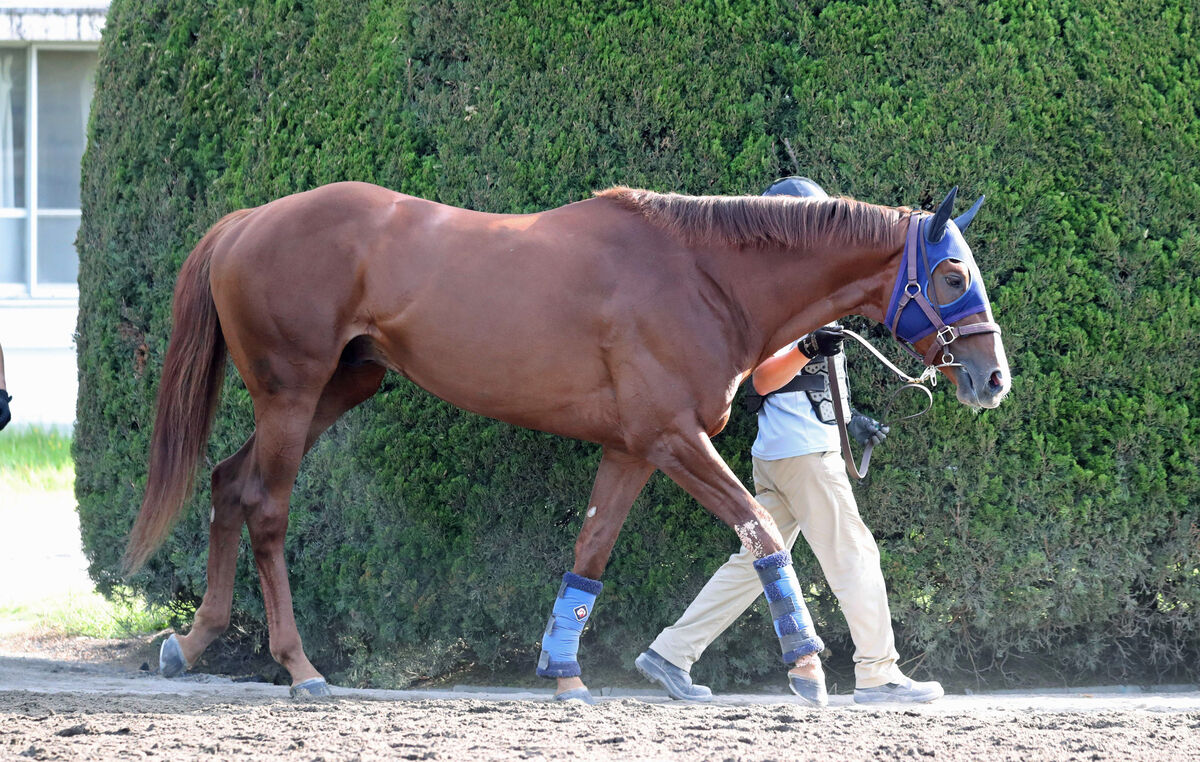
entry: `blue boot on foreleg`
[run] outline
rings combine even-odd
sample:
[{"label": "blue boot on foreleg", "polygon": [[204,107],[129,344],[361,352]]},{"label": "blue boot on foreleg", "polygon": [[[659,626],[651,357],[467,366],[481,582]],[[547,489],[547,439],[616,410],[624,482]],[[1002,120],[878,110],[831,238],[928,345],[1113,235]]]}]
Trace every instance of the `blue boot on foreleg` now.
[{"label": "blue boot on foreleg", "polygon": [[[753,565],[761,581],[770,608],[775,630],[780,642],[782,660],[789,665],[806,656],[818,653],[824,649],[824,644],[816,634],[811,617],[804,602],[789,554],[785,551],[779,551],[755,561]],[[827,704],[827,692],[823,683],[799,676],[790,676],[790,683],[793,691],[810,703],[821,706]]]},{"label": "blue boot on foreleg", "polygon": [[[566,571],[541,641],[542,648],[537,668],[537,675],[548,678],[578,677],[582,674],[577,657],[580,636],[592,612],[595,600],[603,588],[603,583]],[[579,699],[591,704],[593,700],[586,688],[564,692],[555,697],[559,700]]]}]

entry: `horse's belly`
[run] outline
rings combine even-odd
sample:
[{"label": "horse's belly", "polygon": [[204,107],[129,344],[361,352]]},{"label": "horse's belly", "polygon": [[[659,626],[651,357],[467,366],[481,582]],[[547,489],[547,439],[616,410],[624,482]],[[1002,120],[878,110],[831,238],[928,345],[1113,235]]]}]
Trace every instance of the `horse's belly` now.
[{"label": "horse's belly", "polygon": [[581,376],[578,367],[539,371],[545,364],[533,362],[525,364],[518,358],[458,358],[451,360],[443,356],[433,363],[419,356],[411,356],[396,368],[424,389],[458,407],[519,426],[586,440],[604,442],[612,438],[617,420],[615,400],[611,388]]},{"label": "horse's belly", "polygon": [[376,340],[389,364],[426,390],[458,407],[517,425],[597,441],[616,421],[615,401],[607,369],[603,363],[596,335],[575,316],[556,315],[552,305],[504,305],[485,296],[413,304],[390,322],[380,324]]}]

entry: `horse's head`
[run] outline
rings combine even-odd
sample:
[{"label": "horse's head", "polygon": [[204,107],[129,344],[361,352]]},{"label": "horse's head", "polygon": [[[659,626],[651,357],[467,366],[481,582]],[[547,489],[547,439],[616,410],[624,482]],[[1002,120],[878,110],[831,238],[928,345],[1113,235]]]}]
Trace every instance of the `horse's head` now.
[{"label": "horse's head", "polygon": [[926,365],[936,367],[955,384],[959,401],[971,407],[992,408],[997,406],[1010,389],[1010,375],[999,327],[993,319],[990,304],[978,266],[962,234],[983,202],[983,196],[965,213],[956,219],[950,219],[957,191],[955,187],[933,215],[917,214],[911,216],[899,272],[885,320],[897,340],[912,347]]}]

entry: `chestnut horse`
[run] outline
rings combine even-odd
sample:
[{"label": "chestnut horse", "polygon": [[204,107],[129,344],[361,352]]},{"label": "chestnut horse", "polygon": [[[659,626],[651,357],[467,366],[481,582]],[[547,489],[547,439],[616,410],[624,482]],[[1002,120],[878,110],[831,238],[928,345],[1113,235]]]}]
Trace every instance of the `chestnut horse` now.
[{"label": "chestnut horse", "polygon": [[[660,469],[721,520],[761,559],[784,547],[773,522],[720,457],[709,439],[725,427],[736,388],[764,358],[808,331],[853,313],[882,322],[899,285],[909,227],[924,222],[960,237],[949,215],[953,192],[936,216],[841,198],[693,197],[617,187],[554,210],[522,215],[489,214],[450,207],[364,183],[337,183],[229,214],[212,227],[186,259],[176,285],[171,338],[159,391],[146,494],[125,554],[127,569],[134,570],[161,544],[186,501],[218,399],[227,351],[254,400],[255,430],[244,446],[213,470],[208,587],[188,634],[163,643],[162,671],[169,675],[184,671],[228,625],[241,527],[247,524],[266,608],[271,655],[292,675],[294,693],[328,695],[328,688],[303,651],[294,616],[283,550],[290,496],[302,456],[337,418],[375,393],[389,368],[452,404],[508,423],[598,443],[604,449],[568,578],[558,598],[597,585],[631,504],[655,469]],[[1007,362],[989,310],[960,319],[953,359],[941,366],[966,405],[994,408],[1009,389]],[[960,255],[926,287],[940,305],[951,301],[979,272]],[[582,688],[572,646],[542,675],[559,677],[560,690]],[[922,355],[946,336],[940,331],[912,341]],[[576,620],[570,628],[581,631],[590,607],[572,599]]]}]

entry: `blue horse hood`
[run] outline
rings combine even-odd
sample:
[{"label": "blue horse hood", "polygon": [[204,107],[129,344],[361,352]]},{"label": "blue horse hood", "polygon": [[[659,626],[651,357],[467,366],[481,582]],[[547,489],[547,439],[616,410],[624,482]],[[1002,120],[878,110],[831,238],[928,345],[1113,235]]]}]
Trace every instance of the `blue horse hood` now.
[{"label": "blue horse hood", "polygon": [[[941,240],[931,244],[926,237],[926,227],[931,217],[923,216],[909,223],[919,225],[916,246],[910,246],[907,238],[896,282],[885,319],[885,325],[892,326],[901,297],[905,290],[910,257],[917,257],[916,278],[922,292],[948,326],[971,315],[983,313],[991,320],[990,304],[980,271],[969,247],[954,220],[948,220]],[[929,280],[938,265],[947,260],[957,260],[967,265],[970,273],[970,283],[963,294],[948,304],[938,305],[929,290]],[[909,302],[902,311],[895,333],[901,339],[914,343],[934,332],[935,328],[920,307]]]}]

